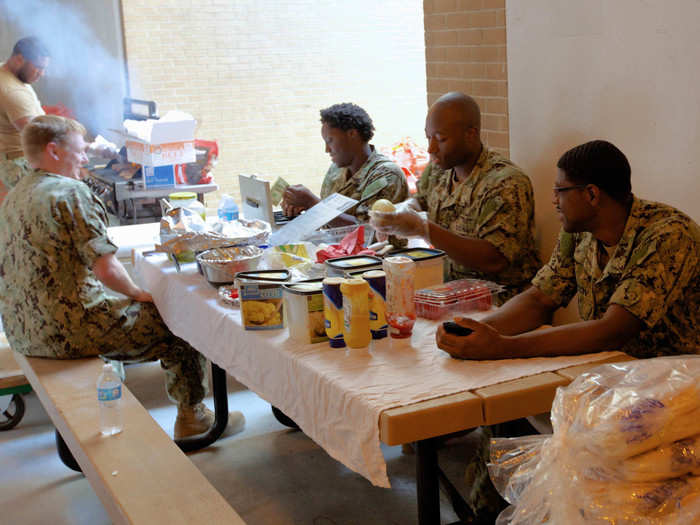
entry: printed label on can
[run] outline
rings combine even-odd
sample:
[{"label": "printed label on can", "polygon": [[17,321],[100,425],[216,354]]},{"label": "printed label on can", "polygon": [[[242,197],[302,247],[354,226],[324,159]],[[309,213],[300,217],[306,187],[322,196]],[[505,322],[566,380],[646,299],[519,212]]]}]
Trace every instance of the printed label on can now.
[{"label": "printed label on can", "polygon": [[336,348],[340,348],[345,346],[343,331],[344,322],[342,294],[340,290],[340,283],[335,284],[331,284],[323,283],[324,325],[332,347]]},{"label": "printed label on can", "polygon": [[326,332],[326,325],[327,321],[324,318],[324,302],[322,294],[315,294],[307,297],[309,325],[309,341],[312,343],[316,343],[326,341],[329,339]]},{"label": "printed label on can", "polygon": [[246,283],[241,285],[240,290],[240,299],[243,323],[245,329],[254,331],[280,329],[284,327],[282,287],[278,285],[268,284]]},{"label": "printed label on can", "polygon": [[363,277],[368,281],[370,289],[369,300],[369,309],[370,329],[373,339],[380,339],[387,336],[387,332],[388,326],[386,318],[386,281],[384,276],[379,277]]}]

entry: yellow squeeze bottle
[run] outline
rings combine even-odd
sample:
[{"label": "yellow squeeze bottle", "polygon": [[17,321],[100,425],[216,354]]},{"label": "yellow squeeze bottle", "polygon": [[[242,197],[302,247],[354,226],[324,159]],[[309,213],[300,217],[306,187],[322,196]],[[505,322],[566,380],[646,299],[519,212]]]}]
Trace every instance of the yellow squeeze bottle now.
[{"label": "yellow squeeze bottle", "polygon": [[369,326],[369,284],[364,279],[358,278],[347,279],[339,286],[343,297],[344,322],[343,331],[346,346],[353,348],[363,348],[369,345],[371,338],[371,334]]}]

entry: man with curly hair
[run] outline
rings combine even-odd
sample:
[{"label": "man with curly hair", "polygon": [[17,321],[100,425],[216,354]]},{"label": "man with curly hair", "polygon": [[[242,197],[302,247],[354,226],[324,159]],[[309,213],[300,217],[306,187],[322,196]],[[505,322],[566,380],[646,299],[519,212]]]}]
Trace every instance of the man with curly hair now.
[{"label": "man with curly hair", "polygon": [[387,199],[393,202],[399,202],[408,198],[408,186],[404,175],[400,167],[387,157],[377,152],[369,142],[374,134],[374,126],[370,117],[364,109],[352,103],[340,103],[321,110],[321,134],[332,162],[325,176],[319,198],[303,185],[292,185],[286,189],[281,206],[287,216],[293,217],[310,208],[326,197],[336,192],[359,201],[356,206],[332,221],[332,226],[343,226],[367,221],[369,209],[377,199]]}]

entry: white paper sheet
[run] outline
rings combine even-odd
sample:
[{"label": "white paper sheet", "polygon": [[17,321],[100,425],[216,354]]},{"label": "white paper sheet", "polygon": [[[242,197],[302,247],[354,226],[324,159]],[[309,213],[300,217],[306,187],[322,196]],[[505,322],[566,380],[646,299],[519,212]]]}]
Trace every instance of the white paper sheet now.
[{"label": "white paper sheet", "polygon": [[603,359],[615,354],[611,352],[579,356],[478,362],[457,360],[436,348],[434,335],[437,322],[418,319],[411,339],[399,340],[387,338],[373,342],[369,349],[332,349],[326,344],[298,344],[289,339],[287,330],[264,332],[243,331],[239,309],[224,306],[217,302],[217,291],[198,274],[194,264],[184,265],[178,275],[171,263],[160,255],[136,258],[136,266],[145,287],[152,293],[157,307],[170,329],[249,388],[293,419],[303,431],[337,460],[381,487],[390,487],[379,439],[379,416],[384,410],[536,374]]},{"label": "white paper sheet", "polygon": [[335,193],[325,198],[302,214],[298,216],[275,232],[270,236],[270,245],[275,246],[289,243],[304,238],[311,233],[316,231],[333,219],[356,204],[358,201],[337,193]]}]

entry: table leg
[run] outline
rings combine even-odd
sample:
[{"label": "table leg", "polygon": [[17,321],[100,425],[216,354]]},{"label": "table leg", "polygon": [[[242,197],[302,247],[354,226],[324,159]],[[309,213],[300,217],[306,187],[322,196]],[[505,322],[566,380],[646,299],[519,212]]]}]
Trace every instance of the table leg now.
[{"label": "table leg", "polygon": [[58,454],[64,465],[73,470],[78,472],[82,472],[81,468],[75,459],[59,432],[55,429],[55,438],[57,449]]},{"label": "table leg", "polygon": [[300,427],[290,418],[275,406],[271,406],[272,412],[277,421],[286,426],[293,429],[300,430]]},{"label": "table leg", "polygon": [[175,440],[175,442],[183,452],[188,452],[198,450],[206,447],[215,442],[223,433],[228,423],[228,406],[226,376],[226,372],[212,361],[211,366],[213,398],[214,398],[215,420],[214,425],[205,433],[201,435]]},{"label": "table leg", "polygon": [[439,483],[437,453],[437,440],[433,438],[416,442],[416,471],[417,489],[418,519],[419,525],[440,525]]}]

